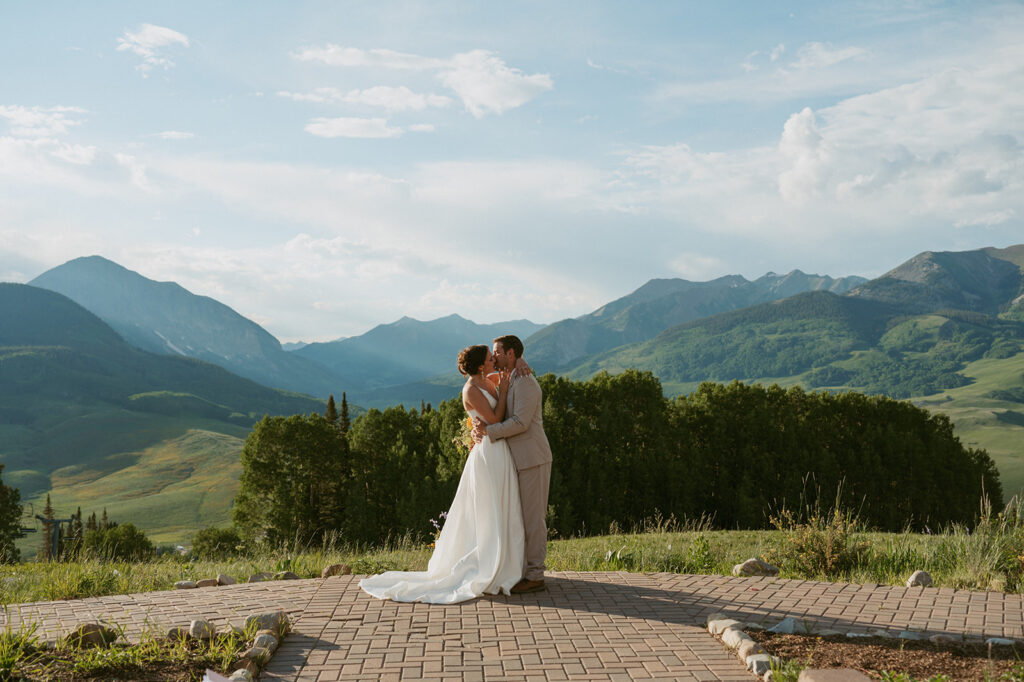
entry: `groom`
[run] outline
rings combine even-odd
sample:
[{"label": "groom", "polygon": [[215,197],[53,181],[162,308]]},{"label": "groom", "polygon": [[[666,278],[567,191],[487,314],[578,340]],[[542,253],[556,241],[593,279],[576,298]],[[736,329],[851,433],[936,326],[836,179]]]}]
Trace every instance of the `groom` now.
[{"label": "groom", "polygon": [[493,441],[506,438],[514,464],[517,470],[525,535],[525,577],[510,589],[514,595],[545,590],[544,580],[547,534],[545,519],[547,509],[552,457],[551,450],[542,424],[542,389],[533,374],[523,376],[514,371],[518,359],[522,358],[524,348],[519,338],[513,335],[506,335],[493,340],[493,356],[498,369],[514,370],[507,398],[506,420],[489,426],[477,418],[473,433],[474,441],[479,442],[487,435]]}]

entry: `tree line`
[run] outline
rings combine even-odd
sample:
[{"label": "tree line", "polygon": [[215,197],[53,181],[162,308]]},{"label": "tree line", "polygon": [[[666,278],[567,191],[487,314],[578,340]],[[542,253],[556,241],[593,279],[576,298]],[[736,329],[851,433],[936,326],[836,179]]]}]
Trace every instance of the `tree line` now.
[{"label": "tree line", "polygon": [[[997,507],[1003,503],[997,467],[985,451],[962,446],[948,418],[905,402],[852,392],[835,394],[774,386],[705,383],[688,395],[666,400],[656,376],[631,369],[618,375],[599,374],[584,382],[548,375],[539,378],[544,391],[543,423],[554,454],[548,517],[551,532],[563,537],[606,531],[612,522],[628,528],[656,515],[680,518],[711,516],[719,528],[767,528],[770,511],[817,503],[827,511],[835,501],[858,512],[864,523],[881,530],[940,528],[952,522],[973,522],[983,493]],[[243,448],[240,491],[233,507],[233,523],[243,539],[274,543],[315,542],[332,533],[351,541],[373,543],[409,533],[422,538],[434,532],[429,522],[450,504],[469,450],[463,445],[465,413],[458,397],[436,407],[373,409],[350,421],[344,396],[340,413],[331,398],[326,414],[266,417],[255,425]]]}]

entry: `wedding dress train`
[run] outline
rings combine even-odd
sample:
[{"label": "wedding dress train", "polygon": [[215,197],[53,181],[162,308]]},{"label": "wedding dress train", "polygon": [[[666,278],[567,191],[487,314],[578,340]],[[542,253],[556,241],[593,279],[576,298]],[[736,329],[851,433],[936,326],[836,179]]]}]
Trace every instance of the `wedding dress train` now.
[{"label": "wedding dress train", "polygon": [[[486,438],[473,447],[468,457],[455,495],[425,572],[387,572],[361,580],[359,586],[373,597],[398,601],[446,604],[461,602],[487,594],[507,593],[522,578],[524,566],[524,533],[517,475],[506,440],[492,442]],[[497,400],[483,390],[493,409]],[[470,416],[479,417],[477,411],[470,411]]]}]

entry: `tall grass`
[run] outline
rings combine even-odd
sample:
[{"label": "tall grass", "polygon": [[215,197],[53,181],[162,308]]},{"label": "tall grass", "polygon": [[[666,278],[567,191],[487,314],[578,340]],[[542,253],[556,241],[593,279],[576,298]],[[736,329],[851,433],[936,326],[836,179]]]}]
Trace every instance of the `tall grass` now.
[{"label": "tall grass", "polygon": [[[751,531],[715,531],[712,518],[681,521],[656,515],[636,527],[624,530],[613,524],[607,534],[550,541],[546,565],[553,571],[612,571],[729,574],[734,565],[754,556],[778,562],[781,577],[901,585],[917,568],[929,571],[937,587],[1024,592],[1024,504],[1016,497],[998,514],[983,503],[976,526],[957,524],[933,533],[878,533],[865,530],[853,514],[840,508],[825,513],[778,515],[775,530]],[[171,589],[176,581],[214,577],[221,572],[243,582],[252,574],[289,570],[304,578],[319,576],[323,567],[335,563],[349,564],[357,575],[393,570],[425,570],[432,548],[407,536],[390,538],[379,546],[351,544],[333,537],[314,547],[294,543],[288,547],[257,549],[217,561],[167,555],[144,562],[107,561],[97,558],[75,562],[31,563],[0,567],[0,598],[3,604]]]}]

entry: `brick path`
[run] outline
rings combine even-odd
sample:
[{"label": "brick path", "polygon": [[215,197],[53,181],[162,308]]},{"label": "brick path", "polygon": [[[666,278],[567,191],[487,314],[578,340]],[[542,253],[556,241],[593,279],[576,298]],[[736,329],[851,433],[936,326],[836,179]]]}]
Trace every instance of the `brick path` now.
[{"label": "brick path", "polygon": [[49,637],[66,631],[81,620],[107,619],[123,625],[130,639],[148,625],[161,629],[203,616],[219,624],[257,612],[281,608],[289,611],[295,626],[263,675],[263,679],[305,681],[373,679],[615,680],[646,679],[697,680],[753,680],[736,659],[702,628],[707,614],[721,611],[742,620],[771,624],[789,615],[811,621],[817,625],[843,631],[866,631],[874,627],[1024,639],[1024,595],[756,578],[655,574],[561,572],[548,575],[548,591],[517,597],[488,597],[458,605],[444,606],[382,602],[363,594],[352,577],[249,584],[182,591],[156,592],[69,601],[12,605],[0,622],[33,619]]}]

